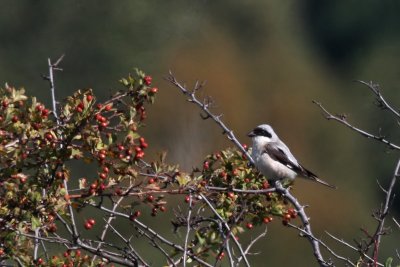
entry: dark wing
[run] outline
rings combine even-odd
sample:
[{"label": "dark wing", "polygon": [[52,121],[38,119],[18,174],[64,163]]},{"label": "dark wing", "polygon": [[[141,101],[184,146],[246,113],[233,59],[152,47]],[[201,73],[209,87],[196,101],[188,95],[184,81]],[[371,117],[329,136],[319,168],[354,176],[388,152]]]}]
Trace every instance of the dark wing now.
[{"label": "dark wing", "polygon": [[304,168],[296,162],[290,159],[287,153],[281,148],[277,146],[272,143],[268,143],[270,144],[266,145],[264,153],[266,153],[274,160],[275,160],[289,168],[298,173],[301,174]]},{"label": "dark wing", "polygon": [[315,181],[324,185],[332,188],[336,188],[336,186],[331,185],[328,183],[318,178],[318,176],[305,168],[295,160],[291,160],[290,157],[294,157],[291,154],[289,155],[284,151],[288,148],[280,148],[280,147],[270,143],[265,147],[265,149],[264,153],[267,153],[272,159],[277,161],[291,169],[301,176]]}]

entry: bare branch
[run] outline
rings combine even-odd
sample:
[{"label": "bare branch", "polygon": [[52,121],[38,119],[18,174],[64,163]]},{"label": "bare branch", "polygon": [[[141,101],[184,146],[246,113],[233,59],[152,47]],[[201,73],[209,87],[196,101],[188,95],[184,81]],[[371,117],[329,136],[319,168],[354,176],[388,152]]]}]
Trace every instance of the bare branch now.
[{"label": "bare branch", "polygon": [[385,144],[390,148],[400,150],[400,146],[393,143],[388,140],[383,136],[374,135],[354,126],[347,121],[345,115],[335,115],[331,114],[328,110],[324,108],[322,104],[316,101],[312,102],[317,105],[323,112],[324,117],[328,120],[333,120],[338,122],[346,126],[352,130],[360,134],[365,137],[376,140]]}]

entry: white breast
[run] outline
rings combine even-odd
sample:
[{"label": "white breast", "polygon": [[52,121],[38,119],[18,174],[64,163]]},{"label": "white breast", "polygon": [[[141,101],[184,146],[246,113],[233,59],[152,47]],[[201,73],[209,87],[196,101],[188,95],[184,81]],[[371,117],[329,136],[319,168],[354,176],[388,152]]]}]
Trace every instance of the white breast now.
[{"label": "white breast", "polygon": [[286,166],[273,159],[266,153],[262,153],[261,147],[253,146],[252,157],[254,159],[257,169],[268,179],[274,180],[289,179],[293,179],[297,176],[296,172],[295,172]]}]

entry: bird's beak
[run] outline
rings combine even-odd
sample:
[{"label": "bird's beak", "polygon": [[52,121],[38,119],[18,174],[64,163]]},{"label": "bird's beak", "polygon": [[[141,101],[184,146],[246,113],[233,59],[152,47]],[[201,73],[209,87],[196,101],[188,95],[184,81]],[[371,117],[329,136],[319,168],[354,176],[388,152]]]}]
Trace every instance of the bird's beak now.
[{"label": "bird's beak", "polygon": [[252,131],[247,134],[248,137],[252,137],[256,136],[254,132]]}]

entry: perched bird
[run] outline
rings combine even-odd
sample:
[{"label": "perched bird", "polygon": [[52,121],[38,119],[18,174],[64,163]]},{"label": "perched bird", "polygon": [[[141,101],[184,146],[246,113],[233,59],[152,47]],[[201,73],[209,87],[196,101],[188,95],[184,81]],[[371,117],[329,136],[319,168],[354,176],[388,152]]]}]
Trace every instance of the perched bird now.
[{"label": "perched bird", "polygon": [[264,176],[271,180],[294,179],[298,176],[315,181],[331,188],[337,188],[318,178],[319,177],[302,166],[293,155],[288,148],[279,138],[270,125],[263,124],[258,126],[247,135],[251,137],[253,142],[251,156],[254,160],[255,166]]}]

